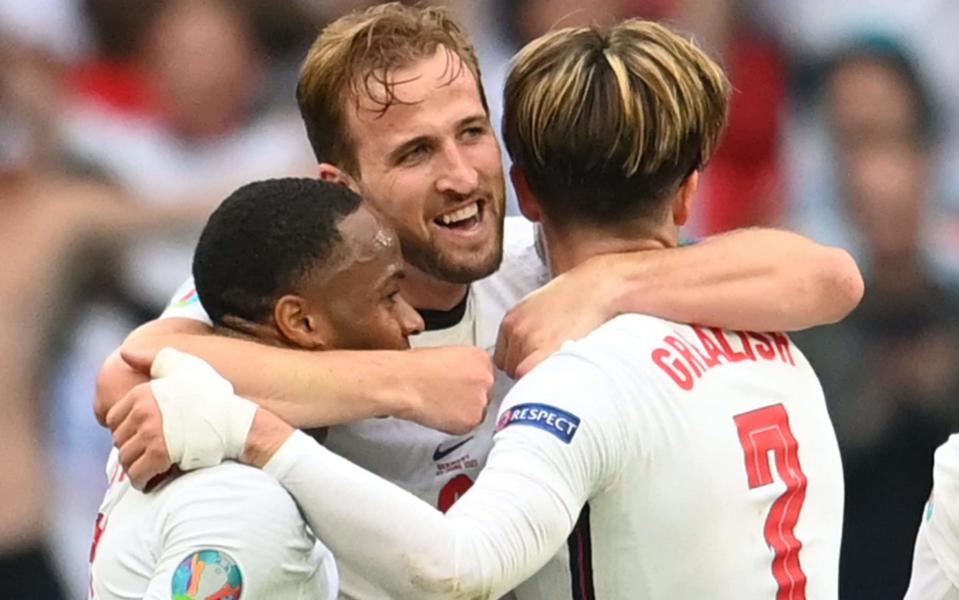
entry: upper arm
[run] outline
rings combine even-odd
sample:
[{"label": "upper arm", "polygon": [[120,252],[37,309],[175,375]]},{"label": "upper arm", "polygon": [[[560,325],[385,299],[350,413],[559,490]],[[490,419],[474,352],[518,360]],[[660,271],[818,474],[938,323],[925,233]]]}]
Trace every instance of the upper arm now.
[{"label": "upper arm", "polygon": [[316,547],[292,499],[277,483],[263,473],[249,471],[243,474],[239,465],[223,465],[220,474],[198,472],[194,481],[177,481],[181,489],[168,491],[179,496],[165,515],[162,545],[146,598],[176,598],[178,594],[205,597],[218,591],[242,591],[242,599],[286,597],[326,598],[336,591],[335,570],[331,576],[332,557],[320,547]]},{"label": "upper arm", "polygon": [[[601,371],[586,362],[560,355],[545,362],[522,381],[507,398],[502,429],[496,435],[494,447],[477,481],[445,515],[421,500],[323,448],[302,434],[292,435],[265,468],[293,494],[313,528],[343,561],[364,567],[364,575],[396,597],[435,598],[496,598],[533,574],[556,554],[573,528],[586,501],[605,486],[620,472],[630,440],[624,440],[616,409],[623,406],[618,391],[612,390]],[[533,425],[529,404],[538,404],[537,417],[548,427]],[[507,424],[508,413],[517,415]]]},{"label": "upper arm", "polygon": [[590,498],[604,490],[620,473],[635,440],[624,436],[622,395],[604,372],[588,361],[566,354],[559,354],[549,359],[520,382],[509,395],[501,412],[494,447],[476,483],[449,511],[448,516],[467,531],[484,521],[489,522],[492,528],[485,532],[474,532],[466,538],[477,556],[495,557],[479,575],[501,584],[492,591],[501,592],[510,589],[535,573],[560,549],[577,522],[584,506]]}]

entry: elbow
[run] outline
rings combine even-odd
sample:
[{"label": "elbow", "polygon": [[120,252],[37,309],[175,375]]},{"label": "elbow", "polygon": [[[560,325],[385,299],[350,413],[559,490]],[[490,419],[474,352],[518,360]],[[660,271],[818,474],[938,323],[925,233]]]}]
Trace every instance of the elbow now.
[{"label": "elbow", "polygon": [[825,249],[823,260],[819,272],[821,278],[820,285],[822,301],[825,306],[824,323],[834,323],[843,319],[857,307],[863,298],[865,288],[863,278],[858,266],[853,258],[847,251],[840,248],[831,247]]}]

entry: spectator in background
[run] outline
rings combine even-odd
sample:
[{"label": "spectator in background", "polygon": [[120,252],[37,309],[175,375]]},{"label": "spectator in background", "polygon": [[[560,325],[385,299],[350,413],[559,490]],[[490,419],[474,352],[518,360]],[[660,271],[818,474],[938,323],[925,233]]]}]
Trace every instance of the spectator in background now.
[{"label": "spectator in background", "polygon": [[99,274],[98,265],[107,264],[127,232],[132,232],[139,219],[112,188],[79,173],[59,154],[54,134],[62,96],[60,63],[42,48],[24,46],[0,35],[0,172],[0,250],[4,263],[0,287],[0,381],[2,385],[0,431],[5,456],[0,463],[0,489],[5,494],[0,507],[0,597],[45,600],[75,596],[64,592],[46,540],[50,528],[51,486],[46,459],[49,448],[44,439],[44,421],[53,410],[49,401],[50,367],[63,340],[55,335],[66,329],[71,317],[68,308],[77,304],[76,296]]},{"label": "spectator in background", "polygon": [[[161,206],[178,213],[191,225],[187,230],[168,232],[138,246],[130,257],[126,275],[134,297],[153,309],[164,301],[189,264],[190,252],[202,221],[219,198],[242,182],[261,177],[312,172],[312,159],[293,105],[291,88],[277,91],[285,103],[274,104],[267,83],[268,63],[256,36],[249,4],[220,0],[172,0],[160,3],[149,14],[134,45],[133,65],[139,69],[145,86],[143,106],[136,112],[115,110],[112,106],[82,98],[68,112],[62,130],[70,149],[97,166],[144,205]],[[109,26],[101,32],[108,38]]]},{"label": "spectator in background", "polygon": [[867,294],[860,308],[842,323],[795,336],[820,376],[828,398],[844,458],[847,493],[841,569],[841,598],[877,600],[901,598],[907,586],[917,518],[929,493],[933,450],[959,425],[959,407],[955,402],[959,388],[959,334],[956,298],[936,284],[923,254],[925,222],[930,218],[932,129],[931,110],[912,64],[894,47],[874,42],[852,48],[834,58],[824,80],[822,99],[839,169],[838,191],[846,223],[867,265]]},{"label": "spectator in background", "polygon": [[[587,7],[574,0],[499,0],[496,4],[500,23],[506,28],[505,42],[513,51],[552,28],[602,24],[630,17],[639,17],[669,22],[688,32],[711,54],[726,65],[734,89],[726,134],[710,165],[699,192],[702,209],[691,227],[696,235],[705,235],[745,226],[774,224],[781,221],[783,210],[783,188],[780,152],[787,84],[786,62],[778,46],[751,14],[750,0],[596,0]],[[508,67],[506,60],[494,65],[483,63],[488,89],[499,90]],[[497,125],[501,114],[499,94],[492,93],[491,109]]]}]

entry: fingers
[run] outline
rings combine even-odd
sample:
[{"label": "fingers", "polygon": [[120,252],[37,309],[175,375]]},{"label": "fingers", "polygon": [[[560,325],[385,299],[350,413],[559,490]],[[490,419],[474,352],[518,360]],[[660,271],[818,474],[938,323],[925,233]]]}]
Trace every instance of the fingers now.
[{"label": "fingers", "polygon": [[519,379],[523,377],[548,356],[548,352],[538,351],[534,351],[520,362],[516,369],[515,379]]},{"label": "fingers", "polygon": [[119,461],[125,470],[129,471],[129,467],[132,465],[145,454],[147,446],[144,440],[139,436],[134,436],[121,446],[118,446]]},{"label": "fingers", "polygon": [[129,392],[118,402],[109,409],[104,420],[106,425],[111,431],[115,431],[120,424],[127,418],[136,400],[135,388]]},{"label": "fingers", "polygon": [[121,350],[120,355],[124,362],[135,371],[146,375],[150,374],[151,368],[155,357],[155,353],[139,351]]},{"label": "fingers", "polygon": [[139,437],[135,437],[127,444],[131,448],[125,452],[126,446],[120,450],[121,462],[134,488],[144,490],[154,477],[169,470],[172,465],[165,451],[159,449],[156,445],[146,444]]},{"label": "fingers", "polygon": [[131,418],[125,418],[113,430],[113,438],[115,447],[120,448],[122,447],[136,435],[138,431],[138,424]]},{"label": "fingers", "polygon": [[525,357],[527,353],[525,350],[526,344],[526,340],[519,337],[514,337],[509,346],[509,349],[505,357],[503,366],[501,367],[510,377],[517,378],[516,369],[518,365]]},{"label": "fingers", "polygon": [[493,356],[493,361],[496,367],[505,370],[505,359],[509,349],[510,337],[505,327],[501,325],[497,338],[496,346]]}]

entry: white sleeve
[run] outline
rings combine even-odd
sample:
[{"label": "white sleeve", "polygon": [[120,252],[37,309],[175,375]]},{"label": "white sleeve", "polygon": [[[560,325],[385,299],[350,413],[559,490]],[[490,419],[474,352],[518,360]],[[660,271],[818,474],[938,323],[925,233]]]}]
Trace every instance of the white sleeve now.
[{"label": "white sleeve", "polygon": [[265,467],[292,493],[316,534],[329,546],[339,561],[362,566],[365,576],[397,598],[497,598],[531,576],[553,556],[566,540],[587,500],[610,483],[620,470],[629,445],[622,423],[618,393],[594,366],[569,356],[555,356],[523,380],[507,398],[491,455],[475,484],[445,515],[412,495],[329,452],[303,433],[292,436]]},{"label": "white sleeve", "polygon": [[235,591],[235,597],[245,600],[265,600],[273,598],[303,598],[334,599],[338,590],[337,574],[331,554],[310,535],[296,505],[285,491],[270,477],[254,470],[256,477],[242,471],[250,468],[230,463],[181,476],[192,480],[171,482],[180,485],[180,489],[170,490],[176,498],[161,517],[164,521],[162,548],[145,596],[149,600],[167,600],[178,597],[213,597],[218,592]]},{"label": "white sleeve", "polygon": [[201,303],[198,296],[193,278],[191,277],[181,284],[177,289],[159,318],[161,319],[175,317],[197,320],[212,326],[212,322]]},{"label": "white sleeve", "polygon": [[910,583],[906,598],[910,600],[959,600],[959,435],[953,435],[936,451],[933,472],[933,492],[925,511],[917,537]]}]

